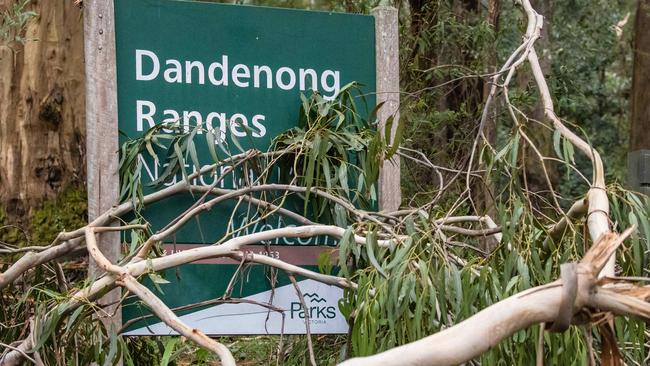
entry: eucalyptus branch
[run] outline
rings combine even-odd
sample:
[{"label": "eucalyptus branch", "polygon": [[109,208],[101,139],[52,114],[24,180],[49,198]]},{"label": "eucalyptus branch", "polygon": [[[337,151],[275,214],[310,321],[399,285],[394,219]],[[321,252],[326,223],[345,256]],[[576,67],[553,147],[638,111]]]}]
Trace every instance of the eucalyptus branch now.
[{"label": "eucalyptus branch", "polygon": [[289,278],[294,287],[304,312],[305,319],[305,323],[309,356],[310,362],[312,366],[316,366],[317,364],[315,358],[313,346],[311,337],[309,309],[306,304],[303,295],[297,282],[295,278],[292,274],[288,274]]},{"label": "eucalyptus branch", "polygon": [[183,323],[157,296],[131,276],[127,274],[117,280],[118,285],[123,286],[136,295],[149,307],[156,316],[180,334],[218,355],[223,366],[236,366],[235,360],[228,348],[209,337],[199,330],[191,328]]},{"label": "eucalyptus branch", "polygon": [[[544,107],[545,113],[558,131],[592,161],[593,167],[593,183],[587,194],[587,201],[589,202],[587,224],[590,236],[593,242],[597,241],[601,236],[610,232],[609,219],[609,202],[606,191],[604,170],[602,160],[599,153],[586,142],[566,127],[556,115],[552,99],[536,53],[533,47],[527,56],[534,77],[537,83]],[[528,18],[529,29],[533,26],[538,34],[543,24],[543,17],[536,12],[532,7],[529,0],[522,0],[523,6]],[[614,274],[615,257],[613,256],[601,275],[610,276]]]},{"label": "eucalyptus branch", "polygon": [[585,198],[577,201],[572,205],[563,218],[550,228],[548,233],[548,237],[544,241],[544,247],[548,247],[551,241],[557,240],[561,237],[565,230],[570,224],[572,220],[576,220],[586,215],[588,210],[588,203]]},{"label": "eucalyptus branch", "polygon": [[610,256],[633,231],[634,226],[620,235],[610,234],[604,235],[589,251],[580,262],[567,267],[560,280],[524,291],[497,303],[481,311],[462,322],[435,334],[414,342],[372,356],[353,359],[343,362],[341,366],[356,366],[372,364],[410,366],[437,365],[458,365],[469,361],[493,348],[503,339],[522,329],[541,323],[559,322],[561,318],[568,317],[569,323],[574,315],[585,309],[604,309],[615,310],[618,314],[637,316],[645,320],[650,320],[650,305],[644,300],[650,296],[650,289],[630,286],[623,294],[603,287],[598,284],[598,276]]},{"label": "eucalyptus branch", "polygon": [[[224,159],[212,165],[204,167],[198,171],[188,175],[188,179],[180,181],[168,187],[144,196],[141,200],[129,201],[113,207],[102,214],[86,226],[73,231],[60,233],[49,246],[30,249],[27,253],[10,266],[6,271],[0,274],[0,290],[15,281],[18,277],[30,269],[56,259],[70,254],[84,248],[83,243],[83,238],[86,228],[93,227],[107,226],[118,218],[131,212],[136,208],[132,205],[147,205],[181,193],[189,192],[198,188],[188,183],[202,174],[208,174],[220,166],[244,159],[248,159],[252,156],[273,156],[283,153],[283,151],[264,153],[260,153],[253,150]],[[280,208],[278,212],[305,224],[311,222],[288,210]],[[251,202],[271,208],[276,208],[270,203],[266,203],[252,197],[245,197]],[[223,190],[216,189],[216,193],[224,193]],[[346,202],[339,198],[338,201]]]},{"label": "eucalyptus branch", "polygon": [[88,228],[85,232],[87,248],[90,254],[102,269],[116,277],[115,283],[126,288],[140,298],[151,310],[161,320],[184,336],[218,355],[223,365],[233,366],[236,364],[234,359],[228,348],[208,337],[199,330],[190,328],[186,325],[156,296],[148,289],[141,284],[122,267],[111,263],[101,252],[97,246],[95,232],[110,231],[111,228]]},{"label": "eucalyptus branch", "polygon": [[227,255],[230,256],[228,257],[238,260],[251,263],[256,263],[265,265],[279,269],[291,275],[295,275],[314,280],[326,284],[345,289],[351,289],[355,290],[357,288],[357,284],[341,277],[333,276],[311,271],[302,267],[287,263],[278,259],[263,255],[251,253],[246,253],[242,251],[236,251]]},{"label": "eucalyptus branch", "polygon": [[[257,186],[251,186],[233,190],[210,189],[215,193],[223,192],[224,194],[214,198],[189,210],[166,229],[151,236],[143,246],[136,257],[142,259],[144,258],[153,244],[161,241],[174,233],[182,227],[193,217],[203,212],[211,209],[222,202],[250,194],[255,192],[274,191],[281,191],[303,193],[308,192],[307,188],[298,186],[281,184],[266,184]],[[386,225],[363,211],[357,209],[351,204],[345,200],[322,190],[312,187],[309,191],[314,194],[324,197],[340,205],[356,216],[362,219],[368,219],[378,224],[391,232],[393,231]]]},{"label": "eucalyptus branch", "polygon": [[[275,229],[233,238],[219,245],[200,247],[145,261],[134,261],[123,266],[124,270],[132,276],[137,277],[149,271],[158,271],[205,259],[230,256],[237,253],[244,246],[272,240],[283,237],[290,238],[304,238],[325,235],[340,238],[345,234],[345,229],[333,226],[321,225],[294,227]],[[73,300],[83,301],[95,299],[100,293],[114,288],[116,277],[110,273],[93,282],[89,287],[78,291],[72,295]],[[394,240],[379,240],[378,245],[388,247],[395,244]],[[365,245],[366,238],[355,234],[354,239],[357,244]],[[338,286],[348,287],[346,279],[335,281]]]}]

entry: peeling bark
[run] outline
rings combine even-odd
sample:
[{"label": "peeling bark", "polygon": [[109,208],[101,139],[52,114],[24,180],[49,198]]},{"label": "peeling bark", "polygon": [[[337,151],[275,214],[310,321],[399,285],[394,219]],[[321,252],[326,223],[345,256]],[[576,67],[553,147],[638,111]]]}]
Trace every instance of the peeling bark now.
[{"label": "peeling bark", "polygon": [[[33,0],[26,9],[37,13],[18,34],[25,43],[0,39],[0,205],[12,220],[23,220],[45,200],[53,198],[62,190],[71,185],[85,182],[85,142],[83,40],[83,24],[80,10],[72,1],[58,0]],[[15,4],[15,0],[0,0],[0,12]]]}]

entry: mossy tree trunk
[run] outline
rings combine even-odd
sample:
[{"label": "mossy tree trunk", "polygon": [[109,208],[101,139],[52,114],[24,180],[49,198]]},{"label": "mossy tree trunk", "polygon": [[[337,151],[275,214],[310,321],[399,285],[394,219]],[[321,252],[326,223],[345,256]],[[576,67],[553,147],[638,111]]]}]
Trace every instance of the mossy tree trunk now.
[{"label": "mossy tree trunk", "polygon": [[[32,0],[23,10],[38,13],[23,25],[12,30],[0,41],[0,205],[12,220],[22,221],[45,200],[52,198],[69,186],[85,182],[85,153],[83,29],[82,11],[70,0]],[[0,12],[11,11],[12,7],[21,0],[0,0]]]}]

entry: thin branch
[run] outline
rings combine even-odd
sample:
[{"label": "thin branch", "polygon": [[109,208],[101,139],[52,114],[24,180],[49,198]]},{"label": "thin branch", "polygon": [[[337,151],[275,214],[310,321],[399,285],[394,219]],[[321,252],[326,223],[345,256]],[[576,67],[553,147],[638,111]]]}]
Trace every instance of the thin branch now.
[{"label": "thin branch", "polygon": [[227,366],[236,366],[235,360],[228,348],[212,339],[199,330],[191,328],[183,323],[157,296],[130,275],[126,274],[117,281],[118,284],[125,287],[131,292],[138,296],[151,310],[156,316],[172,328],[185,337],[190,339],[199,345],[213,352],[219,356],[222,365]]},{"label": "thin branch", "polygon": [[287,274],[296,291],[298,297],[302,306],[304,313],[304,317],[307,339],[308,348],[310,361],[312,366],[317,366],[315,358],[313,346],[311,337],[309,309],[306,304],[303,296],[298,284],[297,283],[294,276],[291,274]]}]

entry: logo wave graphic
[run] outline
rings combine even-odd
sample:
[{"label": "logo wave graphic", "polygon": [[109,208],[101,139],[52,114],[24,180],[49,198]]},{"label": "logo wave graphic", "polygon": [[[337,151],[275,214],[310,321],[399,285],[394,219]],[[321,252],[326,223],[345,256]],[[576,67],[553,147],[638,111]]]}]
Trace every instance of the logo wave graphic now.
[{"label": "logo wave graphic", "polygon": [[326,299],[320,297],[318,294],[314,293],[306,293],[302,296],[304,297],[308,297],[310,300],[310,302],[315,303],[313,302],[319,303],[326,302]]}]

